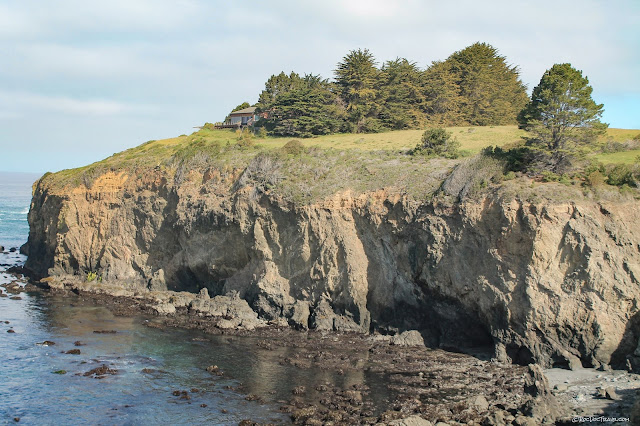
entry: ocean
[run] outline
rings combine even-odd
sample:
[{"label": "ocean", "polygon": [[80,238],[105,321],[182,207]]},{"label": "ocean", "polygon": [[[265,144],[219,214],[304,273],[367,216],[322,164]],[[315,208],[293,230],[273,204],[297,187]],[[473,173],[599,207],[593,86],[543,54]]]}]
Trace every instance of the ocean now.
[{"label": "ocean", "polygon": [[14,173],[0,172],[0,246],[4,246],[7,249],[14,248],[18,248],[27,241],[28,233],[29,229],[27,219],[31,196],[31,189],[32,185],[41,175],[26,173]]},{"label": "ocean", "polygon": [[[145,325],[151,319],[140,317],[117,317],[103,307],[75,295],[55,296],[0,289],[0,344],[0,424],[28,424],[41,425],[80,424],[126,425],[157,424],[236,424],[244,419],[280,424],[288,422],[288,417],[278,411],[276,405],[245,400],[244,394],[233,391],[242,381],[249,390],[255,387],[273,387],[284,372],[275,360],[271,363],[279,367],[270,371],[268,367],[259,376],[251,373],[249,366],[255,356],[255,342],[246,339],[231,342],[224,338],[181,330],[162,331]],[[0,254],[0,285],[16,283],[23,287],[25,282],[6,272],[10,266],[22,264],[27,258],[19,254],[19,247],[28,240],[27,215],[30,203],[31,185],[40,176],[31,174],[0,173],[0,244],[5,248]],[[99,379],[85,373],[103,365],[118,373]],[[205,371],[206,366],[214,363],[227,371],[225,377],[214,377]],[[106,329],[114,333],[94,333]]]},{"label": "ocean", "polygon": [[[306,386],[309,391],[304,400],[318,400],[322,397],[315,389],[321,385],[341,386],[368,385],[377,409],[386,409],[390,403],[385,379],[381,374],[349,370],[343,374],[314,367],[303,369],[282,362],[283,357],[297,357],[297,348],[283,348],[267,351],[260,349],[257,338],[214,336],[195,331],[149,327],[157,318],[141,316],[119,317],[95,302],[74,294],[56,295],[24,291],[25,281],[6,272],[8,267],[21,264],[27,259],[17,251],[28,238],[27,216],[32,186],[38,175],[0,173],[0,243],[5,249],[0,256],[0,308],[0,424],[58,425],[63,424],[139,425],[154,424],[193,424],[236,425],[246,418],[261,423],[289,424],[290,417],[278,409],[282,403],[290,399],[295,386]],[[104,365],[115,373],[98,377],[88,373]],[[208,373],[205,367],[216,364],[225,375],[219,376]],[[249,394],[260,395],[260,401],[247,398]],[[12,291],[6,287],[14,284],[22,287]]]}]

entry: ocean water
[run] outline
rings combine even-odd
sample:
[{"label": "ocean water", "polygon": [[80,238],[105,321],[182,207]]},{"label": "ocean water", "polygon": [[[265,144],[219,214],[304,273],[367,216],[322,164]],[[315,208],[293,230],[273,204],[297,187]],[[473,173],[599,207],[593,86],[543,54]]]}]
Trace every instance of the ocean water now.
[{"label": "ocean water", "polygon": [[39,175],[27,173],[12,173],[0,172],[0,245],[8,249],[13,247],[18,248],[27,241],[28,233],[27,215],[29,210],[32,184],[41,176]]},{"label": "ocean water", "polygon": [[[285,356],[295,356],[296,348],[278,348],[269,352],[258,347],[257,339],[206,335],[199,332],[173,329],[163,330],[147,326],[155,317],[117,317],[105,308],[75,295],[58,296],[21,292],[18,297],[0,297],[0,424],[22,424],[45,425],[75,424],[100,425],[193,424],[236,425],[244,418],[263,423],[288,424],[290,418],[278,409],[282,402],[290,400],[294,386],[305,385],[310,391],[305,398],[313,400],[322,397],[314,390],[317,385],[327,383],[343,387],[363,383],[371,387],[371,396],[378,410],[386,409],[390,399],[384,377],[364,371],[349,371],[342,375],[317,368],[303,369],[279,362]],[[26,257],[8,250],[26,243],[28,234],[27,213],[29,207],[32,183],[38,176],[0,173],[0,244],[6,248],[0,255],[0,285],[18,281],[6,271],[9,266],[24,263]],[[118,371],[99,380],[84,374],[103,365]],[[220,377],[206,373],[206,366],[217,364],[225,374]],[[246,401],[246,394],[259,395],[264,401]],[[172,394],[176,391],[187,391],[188,399]],[[79,349],[81,354],[67,354],[71,349]],[[94,333],[102,330],[116,331],[112,333]],[[55,345],[43,345],[49,340]]]}]

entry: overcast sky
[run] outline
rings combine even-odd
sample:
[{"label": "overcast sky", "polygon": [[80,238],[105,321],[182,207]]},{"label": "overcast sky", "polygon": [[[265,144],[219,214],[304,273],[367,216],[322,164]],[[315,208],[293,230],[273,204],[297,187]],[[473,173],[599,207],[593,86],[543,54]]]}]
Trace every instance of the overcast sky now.
[{"label": "overcast sky", "polygon": [[0,170],[41,172],[81,166],[146,141],[191,133],[194,126],[222,120],[231,109],[245,100],[254,104],[268,77],[281,71],[318,74],[331,79],[336,63],[353,48],[368,48],[380,62],[403,56],[425,69],[432,61],[445,59],[452,53],[478,41],[492,44],[509,62],[520,67],[522,79],[531,90],[554,63],[569,62],[588,77],[594,89],[594,100],[605,105],[604,119],[613,127],[640,128],[640,2],[636,0],[519,1],[515,0],[487,1],[350,0],[296,1],[278,0],[264,1],[132,0],[89,1],[85,0],[0,0]]}]

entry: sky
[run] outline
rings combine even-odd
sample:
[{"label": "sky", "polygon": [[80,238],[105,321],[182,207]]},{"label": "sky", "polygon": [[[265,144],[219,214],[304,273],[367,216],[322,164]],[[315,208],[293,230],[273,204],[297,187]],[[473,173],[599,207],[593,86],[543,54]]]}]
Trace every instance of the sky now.
[{"label": "sky", "polygon": [[478,41],[489,43],[521,70],[521,78],[531,92],[546,69],[557,63],[569,62],[590,79],[594,100],[605,105],[603,120],[612,127],[640,129],[640,1],[632,0],[477,1],[361,0],[288,1],[123,0],[95,1],[79,0],[0,0],[0,170],[42,173],[85,165],[152,139],[161,139],[189,133],[205,122],[222,121],[231,109],[243,102],[255,103],[268,77],[281,71],[318,74],[332,79],[335,66],[351,49],[368,48],[380,63],[403,56],[424,68]]}]

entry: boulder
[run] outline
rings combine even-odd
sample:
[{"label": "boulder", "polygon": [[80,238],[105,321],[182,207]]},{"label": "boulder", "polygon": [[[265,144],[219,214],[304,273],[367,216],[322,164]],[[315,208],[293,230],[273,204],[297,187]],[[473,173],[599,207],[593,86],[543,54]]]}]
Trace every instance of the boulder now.
[{"label": "boulder", "polygon": [[478,396],[473,397],[468,400],[467,403],[469,406],[475,409],[479,412],[484,412],[488,410],[489,406],[489,404],[486,398],[482,395],[478,395]]},{"label": "boulder", "polygon": [[292,314],[290,318],[290,323],[296,328],[305,330],[309,328],[309,322],[310,310],[308,301],[303,301],[297,300],[294,304],[292,308]]},{"label": "boulder", "polygon": [[410,330],[402,333],[398,335],[393,336],[391,340],[391,344],[401,346],[424,346],[424,340],[422,336],[418,331],[414,330]]},{"label": "boulder", "polygon": [[158,314],[165,315],[170,315],[175,313],[176,309],[174,305],[170,303],[162,303],[152,307]]}]

